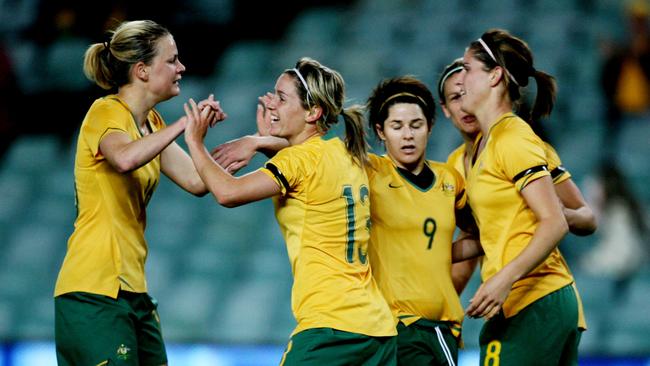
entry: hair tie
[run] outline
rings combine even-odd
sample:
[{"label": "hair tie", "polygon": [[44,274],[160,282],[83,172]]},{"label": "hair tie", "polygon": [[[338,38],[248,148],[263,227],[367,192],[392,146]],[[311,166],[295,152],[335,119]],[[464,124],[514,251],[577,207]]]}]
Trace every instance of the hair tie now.
[{"label": "hair tie", "polygon": [[105,49],[110,51],[110,40],[105,41],[103,43],[103,47],[104,45]]}]

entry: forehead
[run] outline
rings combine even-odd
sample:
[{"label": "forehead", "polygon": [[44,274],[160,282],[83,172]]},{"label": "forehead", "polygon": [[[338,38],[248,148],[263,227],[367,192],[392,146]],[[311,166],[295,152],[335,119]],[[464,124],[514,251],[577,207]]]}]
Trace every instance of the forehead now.
[{"label": "forehead", "polygon": [[468,48],[465,52],[463,58],[463,63],[466,64],[472,64],[481,63],[481,61],[476,58],[475,52],[472,50]]},{"label": "forehead", "polygon": [[424,114],[419,104],[415,103],[405,103],[397,103],[390,106],[388,110],[388,119],[392,119],[401,116],[408,116],[412,118],[424,118]]},{"label": "forehead", "polygon": [[448,87],[456,86],[462,84],[462,79],[463,79],[460,71],[456,71],[458,72],[455,72],[446,79],[444,85],[445,89]]},{"label": "forehead", "polygon": [[175,41],[173,37],[174,36],[172,36],[168,34],[159,38],[156,43],[156,46],[158,50],[158,52],[162,54],[167,53],[176,53],[177,49]]},{"label": "forehead", "polygon": [[276,91],[285,93],[286,94],[296,94],[296,87],[295,82],[293,77],[287,73],[282,73],[278,78],[276,82],[275,87]]}]

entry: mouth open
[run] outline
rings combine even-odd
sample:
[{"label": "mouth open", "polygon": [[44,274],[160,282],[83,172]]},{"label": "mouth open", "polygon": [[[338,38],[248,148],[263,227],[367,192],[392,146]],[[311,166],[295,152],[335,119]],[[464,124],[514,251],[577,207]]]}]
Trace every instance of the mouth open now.
[{"label": "mouth open", "polygon": [[468,124],[476,122],[476,120],[475,116],[469,115],[468,115],[461,118],[462,122]]},{"label": "mouth open", "polygon": [[416,149],[415,145],[405,145],[400,148],[400,150],[403,152],[409,154],[413,153],[417,150]]}]

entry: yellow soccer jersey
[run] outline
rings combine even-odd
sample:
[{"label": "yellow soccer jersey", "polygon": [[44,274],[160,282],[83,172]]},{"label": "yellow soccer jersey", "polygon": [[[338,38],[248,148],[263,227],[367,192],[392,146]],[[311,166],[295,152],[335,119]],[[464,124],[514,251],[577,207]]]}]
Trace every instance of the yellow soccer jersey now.
[{"label": "yellow soccer jersey", "polygon": [[435,176],[431,187],[422,189],[403,176],[389,157],[370,154],[371,168],[367,169],[370,183],[371,211],[372,226],[369,255],[373,274],[393,313],[407,325],[421,318],[437,321],[448,321],[456,323],[459,329],[463,318],[463,310],[451,279],[451,247],[455,225],[455,209],[465,206],[464,181],[457,171],[447,164],[430,161],[426,163]]},{"label": "yellow soccer jersey", "polygon": [[[472,166],[467,176],[467,191],[469,202],[480,231],[481,241],[485,253],[481,269],[482,280],[486,281],[518,255],[530,241],[537,227],[537,221],[533,212],[526,204],[520,192],[529,183],[544,176],[549,175],[543,142],[533,132],[528,124],[511,112],[500,117],[497,123],[491,127],[485,147]],[[573,279],[565,265],[558,249],[555,248],[545,261],[523,278],[514,284],[512,290],[503,306],[505,317],[512,316],[534,301],[564,286],[572,283]]]},{"label": "yellow soccer jersey", "polygon": [[[144,233],[146,222],[145,208],[158,183],[160,174],[160,155],[147,164],[129,173],[123,174],[114,170],[99,150],[99,144],[103,136],[112,131],[126,132],[134,141],[142,137],[126,104],[113,95],[95,101],[83,120],[78,138],[75,163],[75,183],[77,214],[73,232],[68,242],[68,249],[56,283],[55,296],[70,292],[79,291],[109,296],[115,298],[120,288],[134,292],[147,292],[144,269],[147,249]],[[151,111],[147,119],[153,132],[164,127],[164,123],[158,112]]]},{"label": "yellow soccer jersey", "polygon": [[285,240],[294,279],[292,291],[292,308],[297,324],[294,334],[306,329],[323,327],[372,336],[389,336],[396,335],[395,321],[373,278],[367,255],[369,235],[370,205],[368,179],[364,170],[353,163],[342,141],[337,138],[326,140],[320,137],[314,137],[301,144],[283,149],[260,170],[274,178],[281,188],[282,194],[275,202],[276,216]]},{"label": "yellow soccer jersey", "polygon": [[567,180],[571,178],[571,175],[565,168],[562,164],[561,160],[555,149],[548,143],[544,142],[545,155],[547,159],[548,169],[550,173],[553,180],[554,184],[558,184]]}]

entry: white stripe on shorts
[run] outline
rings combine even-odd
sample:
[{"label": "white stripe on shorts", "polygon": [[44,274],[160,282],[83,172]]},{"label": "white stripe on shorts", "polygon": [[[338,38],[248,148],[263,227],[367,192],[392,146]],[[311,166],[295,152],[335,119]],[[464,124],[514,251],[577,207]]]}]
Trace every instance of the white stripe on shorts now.
[{"label": "white stripe on shorts", "polygon": [[449,365],[451,366],[455,366],[454,360],[441,332],[438,326],[436,326],[435,329],[438,339],[438,340]]}]

